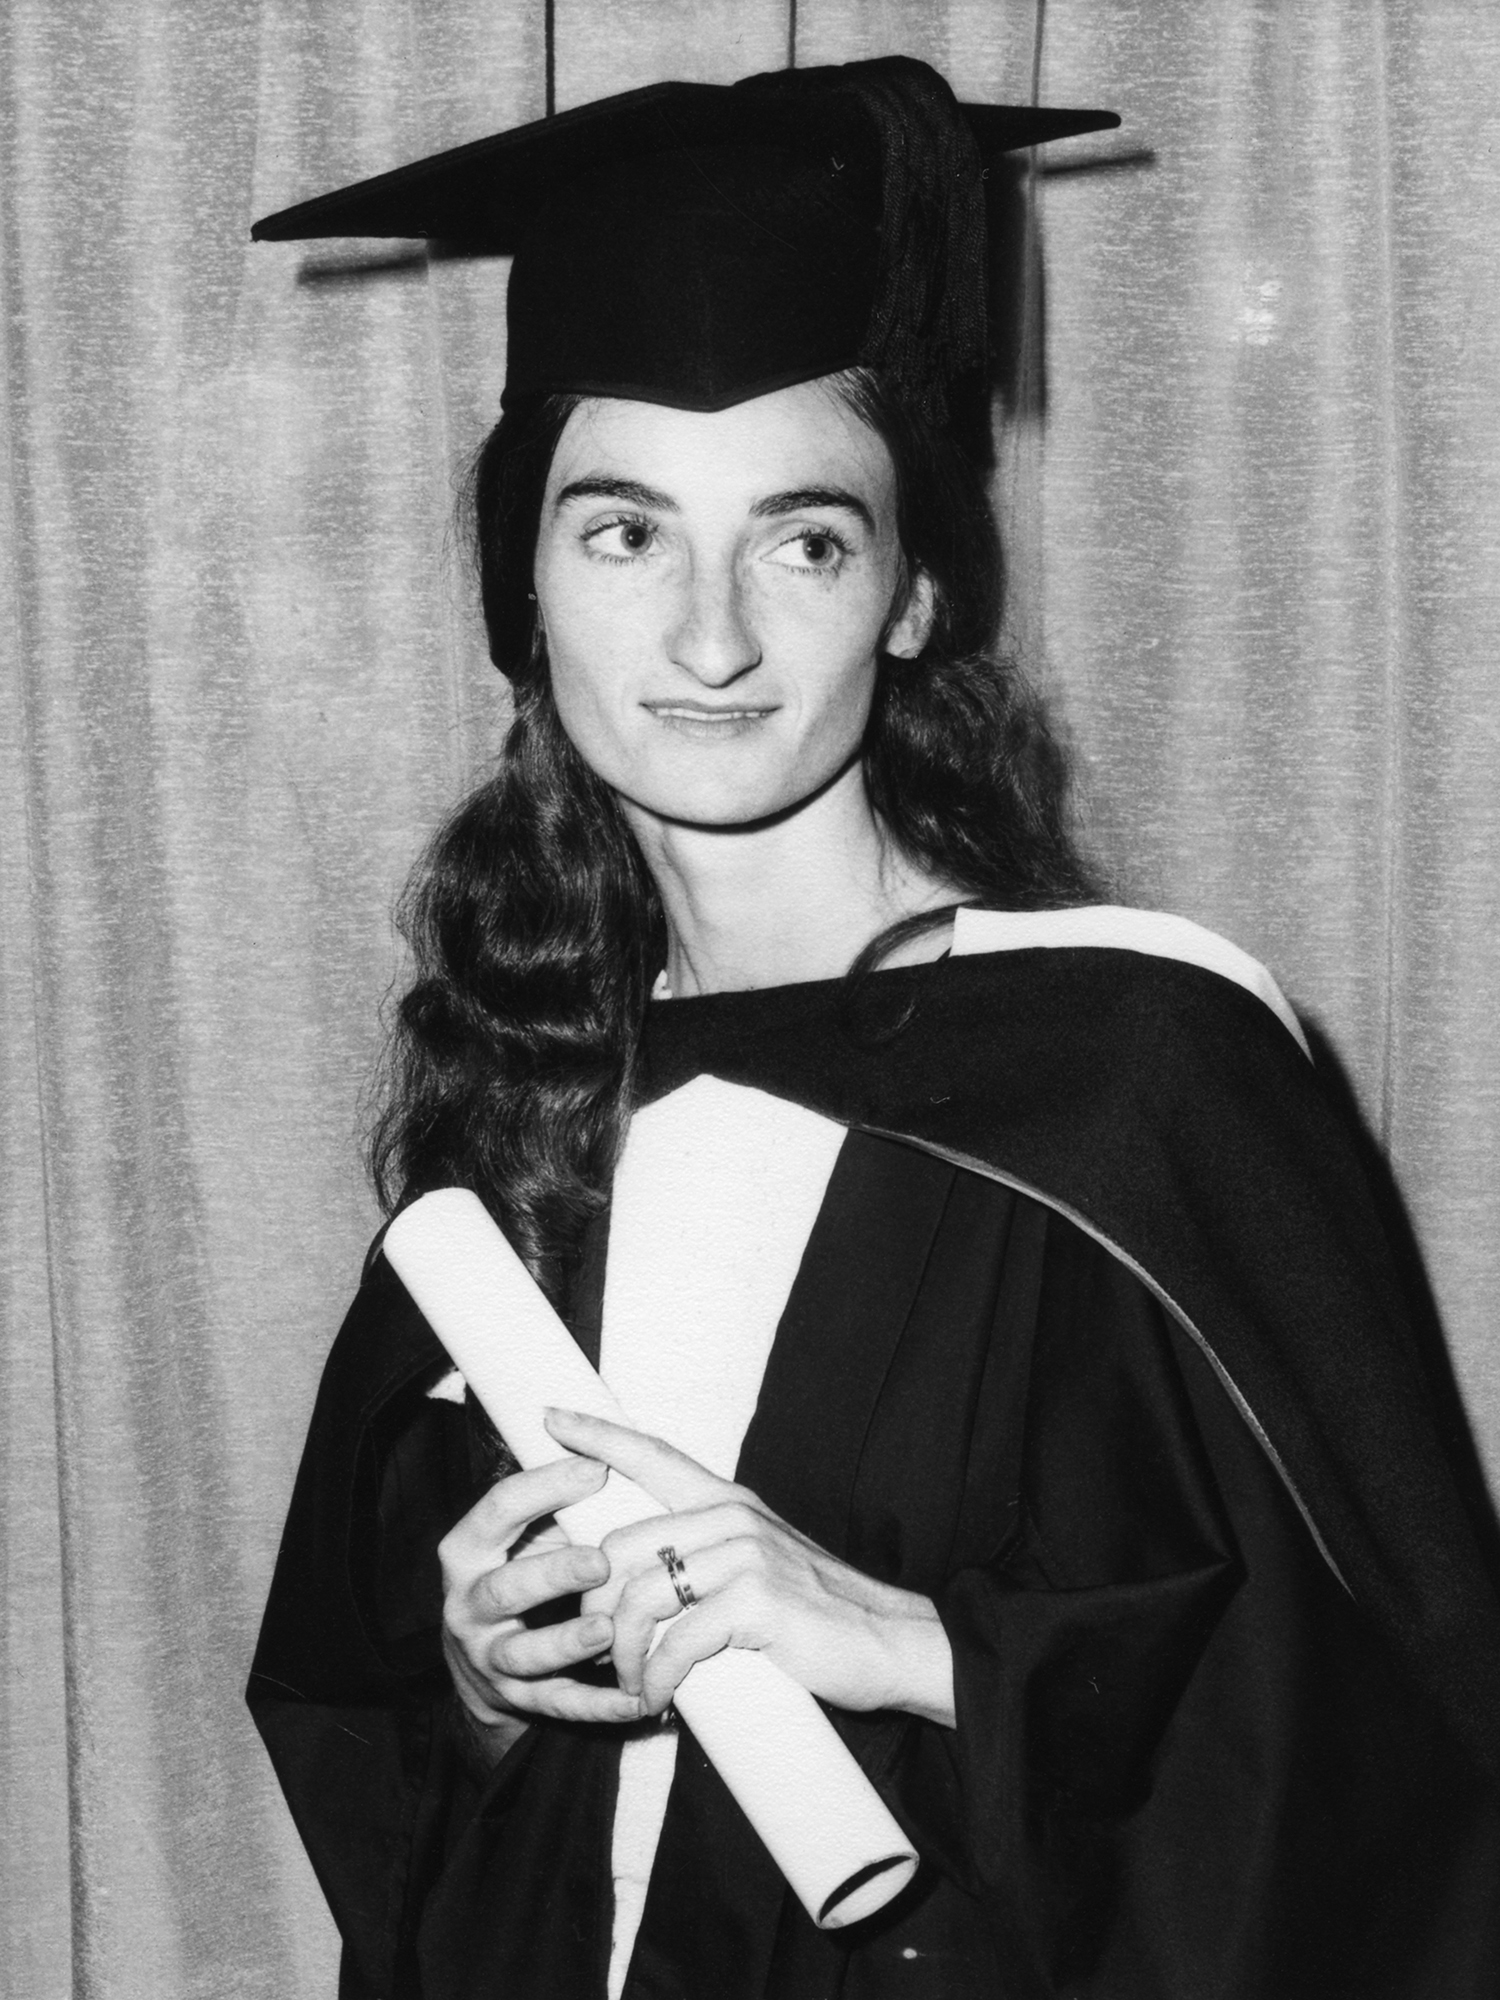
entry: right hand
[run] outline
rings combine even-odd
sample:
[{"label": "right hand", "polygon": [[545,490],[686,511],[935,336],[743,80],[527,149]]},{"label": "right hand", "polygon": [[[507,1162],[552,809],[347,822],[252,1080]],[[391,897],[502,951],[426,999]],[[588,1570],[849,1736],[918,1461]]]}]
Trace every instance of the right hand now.
[{"label": "right hand", "polygon": [[608,1653],[614,1637],[612,1618],[596,1614],[533,1627],[524,1622],[524,1614],[552,1601],[594,1589],[609,1579],[609,1561],[598,1548],[570,1545],[551,1516],[602,1487],[608,1470],[596,1460],[572,1457],[500,1480],[455,1526],[438,1546],[444,1579],[443,1650],[459,1698],[475,1721],[490,1728],[516,1718],[523,1722],[539,1716],[582,1722],[628,1723],[643,1714],[639,1697],[573,1679],[568,1670]]}]

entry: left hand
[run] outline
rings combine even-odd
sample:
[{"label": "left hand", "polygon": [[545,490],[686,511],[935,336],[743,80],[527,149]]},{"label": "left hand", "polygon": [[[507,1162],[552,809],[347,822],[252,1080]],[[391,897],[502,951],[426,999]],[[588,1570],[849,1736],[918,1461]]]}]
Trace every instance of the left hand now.
[{"label": "left hand", "polygon": [[[567,1450],[601,1461],[638,1485],[671,1512],[610,1533],[602,1544],[610,1576],[582,1599],[584,1614],[608,1614],[613,1620],[612,1660],[622,1689],[642,1697],[646,1713],[660,1714],[693,1664],[729,1646],[760,1650],[812,1693],[847,1710],[902,1709],[953,1726],[952,1661],[946,1636],[931,1599],[881,1583],[841,1562],[774,1514],[752,1491],[719,1477],[660,1439],[585,1415],[554,1410],[547,1413],[547,1430]],[[669,1544],[680,1556],[697,1603],[683,1613],[658,1551]]]}]

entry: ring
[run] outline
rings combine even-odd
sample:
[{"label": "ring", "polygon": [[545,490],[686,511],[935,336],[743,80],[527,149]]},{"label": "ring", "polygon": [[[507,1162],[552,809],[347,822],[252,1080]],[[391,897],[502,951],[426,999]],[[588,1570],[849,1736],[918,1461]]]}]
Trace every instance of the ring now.
[{"label": "ring", "polygon": [[681,1608],[687,1610],[699,1602],[686,1574],[685,1564],[673,1546],[667,1545],[659,1549],[657,1553],[666,1570],[668,1577]]}]

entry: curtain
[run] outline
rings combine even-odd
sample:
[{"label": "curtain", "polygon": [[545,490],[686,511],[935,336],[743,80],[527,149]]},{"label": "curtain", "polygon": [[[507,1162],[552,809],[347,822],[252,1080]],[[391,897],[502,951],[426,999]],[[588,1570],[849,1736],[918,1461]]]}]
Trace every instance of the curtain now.
[{"label": "curtain", "polygon": [[332,1995],[336,1944],[239,1697],[317,1374],[376,1220],[357,1141],[397,958],[389,907],[421,840],[497,747],[505,702],[485,657],[453,522],[456,487],[502,385],[504,265],[347,244],[250,247],[250,220],[305,196],[522,120],[562,107],[670,74],[709,79],[903,49],[937,63],[965,95],[1117,106],[1123,131],[1057,147],[1023,189],[1025,290],[995,493],[1011,550],[1010,638],[1048,694],[1076,761],[1086,833],[1127,898],[1181,911],[1230,934],[1274,968],[1393,1166],[1489,1463],[1500,1466],[1500,1365],[1490,1331],[1500,1266],[1500,690],[1493,665],[1500,628],[1500,15],[1478,0],[1049,0],[905,0],[488,0],[12,0],[0,14],[0,1233],[0,1543],[6,1607],[0,1705],[0,1986],[24,2000]]}]

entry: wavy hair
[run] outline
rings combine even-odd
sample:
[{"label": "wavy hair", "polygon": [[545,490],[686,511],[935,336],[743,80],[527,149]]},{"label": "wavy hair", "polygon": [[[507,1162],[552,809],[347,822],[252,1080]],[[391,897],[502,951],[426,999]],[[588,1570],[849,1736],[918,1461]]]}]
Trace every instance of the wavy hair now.
[{"label": "wavy hair", "polygon": [[[650,984],[665,955],[665,926],[657,892],[614,796],[577,754],[557,717],[531,578],[551,456],[577,398],[545,397],[506,413],[476,455],[469,486],[468,523],[492,659],[513,683],[516,711],[496,770],[441,827],[413,874],[397,911],[416,971],[393,1021],[369,1161],[387,1211],[438,1185],[466,1184],[483,1198],[545,1291],[560,1296],[584,1224],[603,1204],[628,1117],[634,1062]],[[980,466],[952,436],[900,405],[868,370],[833,378],[831,387],[885,441],[895,467],[899,538],[909,574],[924,572],[934,588],[933,630],[918,659],[882,655],[862,755],[868,792],[885,833],[912,859],[958,887],[963,900],[1000,908],[1056,908],[1093,899],[1097,888],[1067,834],[1064,764],[1035,698],[1014,665],[990,651],[1002,607],[1003,569]],[[869,970],[894,944],[943,919],[941,911],[895,925],[861,953],[850,976]]]}]

